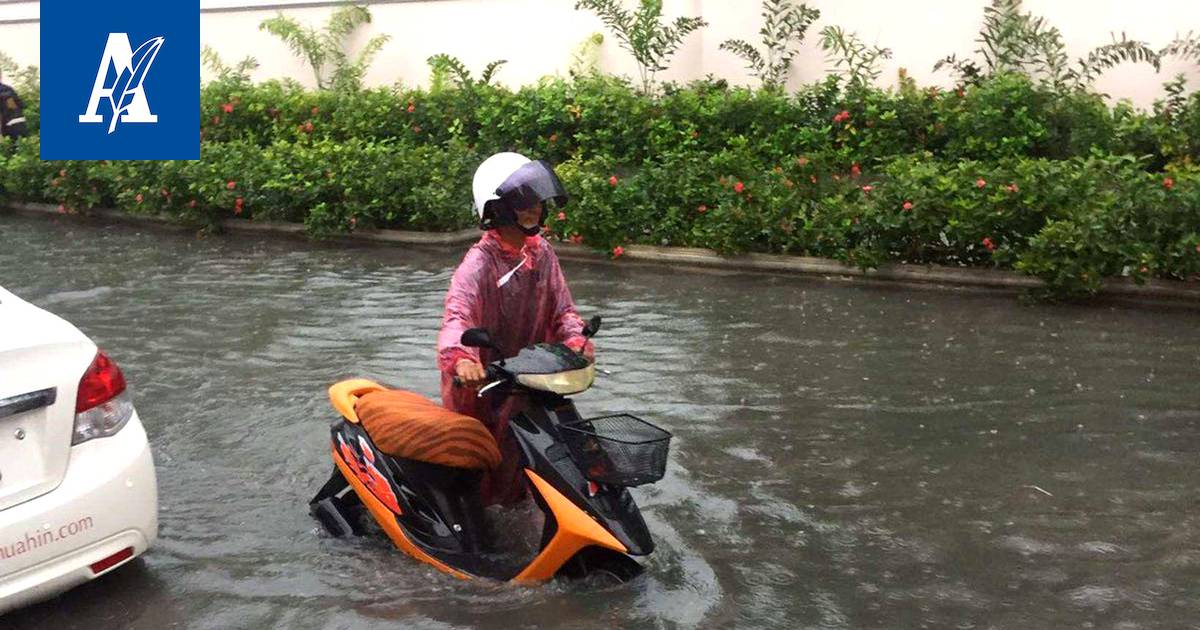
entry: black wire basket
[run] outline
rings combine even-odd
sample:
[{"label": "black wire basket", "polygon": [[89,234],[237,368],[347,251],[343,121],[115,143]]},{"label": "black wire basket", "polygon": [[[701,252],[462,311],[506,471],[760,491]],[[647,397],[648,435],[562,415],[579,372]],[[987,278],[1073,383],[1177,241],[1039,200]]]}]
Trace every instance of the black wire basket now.
[{"label": "black wire basket", "polygon": [[664,476],[671,433],[629,414],[618,414],[577,421],[560,425],[562,436],[573,458],[589,480],[603,484],[630,487],[656,482]]}]

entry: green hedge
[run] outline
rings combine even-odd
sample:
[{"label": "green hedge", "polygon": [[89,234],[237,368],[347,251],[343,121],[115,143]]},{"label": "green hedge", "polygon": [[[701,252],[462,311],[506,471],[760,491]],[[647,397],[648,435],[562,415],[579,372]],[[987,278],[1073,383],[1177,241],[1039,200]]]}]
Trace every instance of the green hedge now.
[{"label": "green hedge", "polygon": [[434,92],[379,89],[345,94],[309,91],[286,83],[216,82],[202,90],[202,160],[193,162],[40,162],[36,137],[0,148],[0,184],[8,197],[57,203],[67,212],[108,205],[130,212],[164,213],[209,226],[231,217],[303,222],[314,235],[372,227],[446,231],[471,226],[469,179],[477,163],[496,150],[515,150],[554,161],[573,199],[549,224],[554,235],[605,249],[631,243],[709,247],[724,252],[760,251],[825,256],[868,267],[891,261],[1016,268],[1045,279],[1058,294],[1094,293],[1105,276],[1193,278],[1200,274],[1200,168],[1200,96],[1161,105],[1151,114],[1105,103],[1095,94],[1049,92],[1018,76],[1001,76],[964,91],[924,90],[907,81],[898,89],[845,91],[832,79],[792,93],[731,88],[716,80],[668,87],[657,97],[645,97],[619,79],[550,80],[515,91],[488,85]]}]

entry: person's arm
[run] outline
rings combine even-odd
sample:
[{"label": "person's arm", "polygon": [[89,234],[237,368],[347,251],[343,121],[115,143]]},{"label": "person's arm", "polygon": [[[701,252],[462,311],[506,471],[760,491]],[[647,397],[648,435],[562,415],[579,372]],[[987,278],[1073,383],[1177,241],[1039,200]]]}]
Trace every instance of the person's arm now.
[{"label": "person's arm", "polygon": [[[477,250],[471,250],[457,269],[452,279],[450,288],[445,299],[445,309],[442,327],[438,337],[438,367],[441,372],[454,376],[459,374],[459,362],[468,361],[482,371],[481,363],[478,349],[464,346],[460,343],[463,332],[478,325],[478,316],[481,298],[480,291],[481,276],[483,271],[483,259]],[[473,372],[469,377],[480,376]],[[483,380],[471,378],[465,380]]]},{"label": "person's arm", "polygon": [[0,135],[23,136],[26,127],[23,114],[24,108],[24,103],[15,90],[6,85],[4,89],[0,90]]},{"label": "person's arm", "polygon": [[14,115],[12,112],[16,111],[16,107],[24,105],[18,102],[16,92],[6,85],[0,84],[0,135],[6,131],[7,121]]},{"label": "person's arm", "polygon": [[595,351],[590,341],[582,335],[585,324],[578,312],[556,256],[551,248],[548,253],[550,268],[550,276],[549,287],[551,294],[550,298],[553,304],[553,313],[552,334],[555,340],[591,358]]}]

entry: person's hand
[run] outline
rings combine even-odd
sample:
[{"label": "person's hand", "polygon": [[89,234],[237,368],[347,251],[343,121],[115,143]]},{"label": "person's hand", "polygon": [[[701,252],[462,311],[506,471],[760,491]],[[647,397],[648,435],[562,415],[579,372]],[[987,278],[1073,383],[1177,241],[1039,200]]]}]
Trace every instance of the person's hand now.
[{"label": "person's hand", "polygon": [[477,387],[483,384],[487,379],[486,372],[481,364],[471,359],[461,359],[456,363],[455,372],[462,385],[469,387]]}]

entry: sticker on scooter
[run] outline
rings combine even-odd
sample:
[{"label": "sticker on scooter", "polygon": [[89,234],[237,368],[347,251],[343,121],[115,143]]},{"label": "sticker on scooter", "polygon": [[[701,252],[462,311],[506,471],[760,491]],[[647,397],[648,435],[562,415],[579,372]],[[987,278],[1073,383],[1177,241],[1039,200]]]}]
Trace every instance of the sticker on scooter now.
[{"label": "sticker on scooter", "polygon": [[370,492],[390,510],[398,515],[402,513],[396,496],[387,480],[374,465],[374,455],[369,445],[360,435],[358,439],[363,456],[361,457],[338,435],[338,444],[343,458],[359,480]]}]

